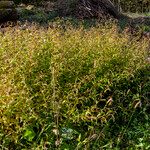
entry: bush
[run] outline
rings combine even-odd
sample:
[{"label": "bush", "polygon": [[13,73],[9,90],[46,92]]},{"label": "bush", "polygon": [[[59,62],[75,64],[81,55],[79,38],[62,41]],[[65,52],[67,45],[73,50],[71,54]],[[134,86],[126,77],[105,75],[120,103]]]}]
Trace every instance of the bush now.
[{"label": "bush", "polygon": [[117,0],[113,0],[114,3],[118,5],[122,5],[121,6],[123,10],[123,11],[127,12],[125,11],[138,12],[149,12],[150,11],[149,8],[150,3],[149,0],[143,0],[145,1],[139,0],[134,1],[136,0],[119,0],[121,1]]}]

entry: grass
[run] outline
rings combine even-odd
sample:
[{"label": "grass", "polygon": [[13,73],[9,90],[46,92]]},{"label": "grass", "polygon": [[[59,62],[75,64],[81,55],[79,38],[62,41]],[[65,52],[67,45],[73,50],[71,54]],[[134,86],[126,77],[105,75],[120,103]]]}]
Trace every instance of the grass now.
[{"label": "grass", "polygon": [[150,13],[129,13],[131,12],[128,13],[126,14],[133,18],[140,17],[150,16]]},{"label": "grass", "polygon": [[149,63],[145,60],[148,56],[148,39],[137,41],[136,37],[131,37],[125,33],[119,34],[115,25],[97,26],[86,29],[81,26],[77,28],[72,27],[69,23],[62,28],[59,21],[54,23],[53,28],[46,29],[32,25],[24,31],[17,27],[14,28],[8,27],[5,33],[0,33],[0,103],[1,107],[0,116],[0,142],[1,149],[12,149],[21,150],[33,149],[39,150],[46,149],[75,150],[85,149],[89,150],[106,149],[149,149],[150,131],[150,118],[149,113],[150,105],[149,101],[150,97],[150,68]]}]

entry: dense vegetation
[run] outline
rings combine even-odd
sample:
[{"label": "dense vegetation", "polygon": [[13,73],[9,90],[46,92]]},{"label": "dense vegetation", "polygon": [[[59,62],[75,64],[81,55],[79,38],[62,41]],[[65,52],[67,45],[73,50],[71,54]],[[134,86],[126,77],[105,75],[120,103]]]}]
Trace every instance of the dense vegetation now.
[{"label": "dense vegetation", "polygon": [[119,4],[122,8],[124,11],[137,12],[146,12],[150,11],[149,4],[150,6],[150,1],[148,0],[112,0],[115,4]]},{"label": "dense vegetation", "polygon": [[1,149],[17,150],[24,149],[32,149],[36,150],[49,149],[59,149],[63,150],[84,149],[90,150],[105,149],[150,149],[149,139],[150,141],[150,105],[149,101],[150,97],[150,68],[148,60],[148,47],[149,41],[145,39],[139,41],[134,37],[130,36],[125,33],[119,34],[115,25],[109,24],[103,26],[99,25],[89,28],[84,28],[83,24],[75,28],[69,22],[62,26],[62,21],[58,20],[52,24],[50,28],[46,29],[32,25],[25,29],[8,27],[5,32],[0,34],[0,106],[1,104],[0,119],[1,124],[0,131]]},{"label": "dense vegetation", "polygon": [[[64,15],[60,20],[58,12],[61,4],[45,3],[41,4],[42,0],[29,1],[31,0],[15,0],[16,4],[23,2],[29,5],[21,5],[16,8],[19,18],[13,23],[4,23],[0,28],[0,129],[0,149],[19,150],[84,150],[91,150],[108,149],[120,150],[124,149],[128,150],[141,149],[146,150],[150,149],[150,48],[150,34],[149,17],[145,22],[143,17],[139,17],[134,19],[122,14],[121,19],[111,17],[107,22],[103,14],[101,19],[81,18],[75,18],[75,15]],[[143,12],[148,12],[148,7],[149,1],[113,0],[115,4],[121,5],[124,11]],[[71,3],[62,9],[70,7],[75,10],[75,6]],[[110,13],[110,8],[106,13]],[[33,3],[39,5],[30,5]]]},{"label": "dense vegetation", "polygon": [[[124,9],[122,10],[127,11],[138,12],[136,11],[141,12],[148,12],[150,8],[149,7],[150,3],[149,0],[135,0],[137,1],[133,0],[113,0],[111,1],[118,5],[119,5]],[[43,2],[44,0],[14,0],[14,2],[18,4],[19,3],[35,3],[33,4],[38,3],[36,4]],[[46,1],[50,1],[55,2],[60,0],[45,0]]]}]

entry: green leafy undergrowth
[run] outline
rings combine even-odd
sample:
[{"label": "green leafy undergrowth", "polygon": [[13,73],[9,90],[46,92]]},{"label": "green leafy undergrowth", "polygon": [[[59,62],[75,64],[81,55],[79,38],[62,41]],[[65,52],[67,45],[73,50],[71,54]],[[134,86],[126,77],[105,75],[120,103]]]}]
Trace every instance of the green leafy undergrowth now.
[{"label": "green leafy undergrowth", "polygon": [[77,28],[67,25],[64,29],[56,23],[57,27],[45,29],[37,27],[33,25],[26,29],[22,30],[19,28],[9,28],[2,34],[0,34],[0,102],[1,108],[0,115],[1,121],[0,131],[1,149],[59,149],[65,150],[80,149],[135,149],[149,149],[150,125],[149,113],[150,107],[149,99],[150,101],[150,67],[147,61],[148,39],[138,41],[124,33],[118,35],[116,26],[112,25],[113,28],[100,26],[84,29],[83,26]]}]

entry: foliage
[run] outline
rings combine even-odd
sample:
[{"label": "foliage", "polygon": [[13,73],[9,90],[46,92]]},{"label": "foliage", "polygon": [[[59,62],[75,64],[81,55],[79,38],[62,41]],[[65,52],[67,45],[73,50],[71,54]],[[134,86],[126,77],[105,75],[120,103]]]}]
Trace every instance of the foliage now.
[{"label": "foliage", "polygon": [[[135,0],[137,1],[133,0],[112,0],[112,3],[113,1],[116,5],[120,5],[122,7],[123,11],[127,11],[138,12],[148,12],[150,11],[149,8],[150,3],[149,0]],[[46,0],[14,0],[14,1],[16,4],[21,3],[32,3],[36,4],[40,3],[44,1],[48,1]],[[48,0],[53,2],[58,1],[58,2],[61,0]],[[70,2],[71,1],[73,0],[68,0],[69,4]]]},{"label": "foliage", "polygon": [[26,4],[31,3],[35,3],[33,4],[38,3],[39,3],[43,1],[44,0],[15,0],[13,1],[17,4],[22,3]]},{"label": "foliage", "polygon": [[123,9],[124,11],[137,12],[149,12],[150,10],[149,9],[150,1],[148,0],[135,0],[137,1],[133,0],[119,0],[121,1],[117,0],[113,0],[117,2],[116,3],[120,2],[119,3]]},{"label": "foliage", "polygon": [[0,96],[1,101],[0,122],[1,122],[0,131],[1,149],[56,149],[94,149],[134,149],[135,147],[143,149],[149,149],[150,126],[149,103],[150,79],[149,64],[146,62],[148,41],[146,40],[137,41],[137,39],[126,34],[121,34],[117,33],[116,26],[109,24],[102,26],[99,25],[86,29],[81,25],[78,27],[72,27],[68,21],[65,26],[61,19],[51,25],[49,29],[40,28],[35,25],[31,25],[26,29],[16,28],[8,28],[5,32],[0,34]]},{"label": "foliage", "polygon": [[55,11],[46,12],[42,9],[34,7],[30,10],[25,8],[24,9],[20,9],[20,11],[18,8],[19,19],[18,20],[22,22],[27,22],[25,21],[31,22],[35,22],[41,24],[47,24],[58,16],[57,12]]}]

